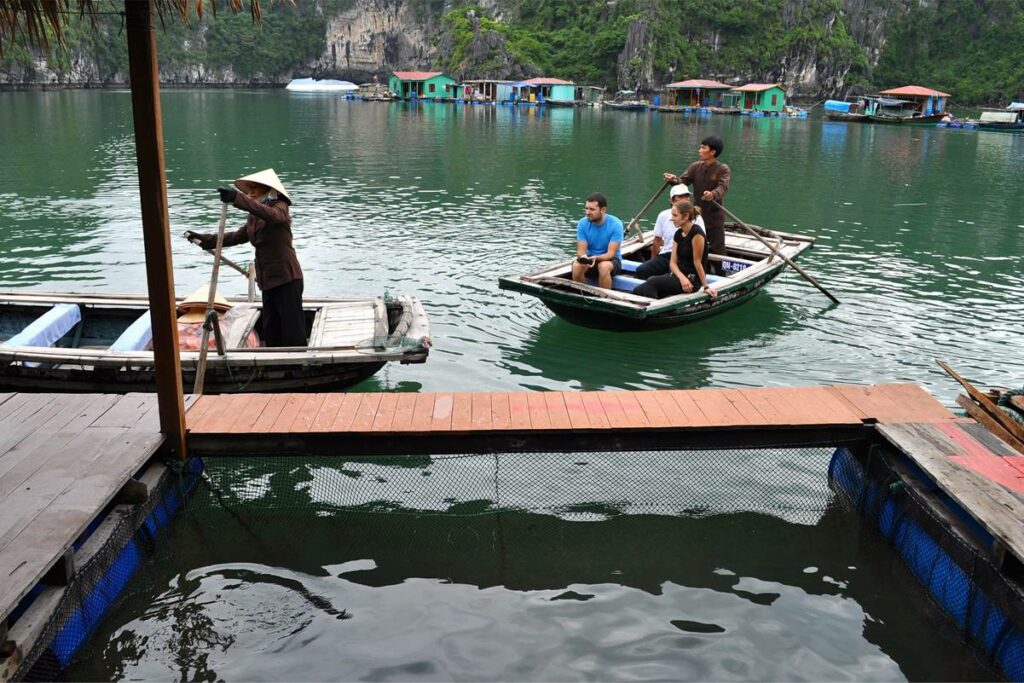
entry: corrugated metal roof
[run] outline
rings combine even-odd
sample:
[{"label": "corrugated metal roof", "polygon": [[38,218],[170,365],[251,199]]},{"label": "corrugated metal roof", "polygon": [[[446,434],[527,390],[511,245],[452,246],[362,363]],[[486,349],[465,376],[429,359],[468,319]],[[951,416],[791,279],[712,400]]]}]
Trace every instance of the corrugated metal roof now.
[{"label": "corrugated metal roof", "polygon": [[691,88],[714,89],[730,89],[732,86],[713,80],[695,79],[688,80],[670,83],[664,87],[669,88]]},{"label": "corrugated metal roof", "polygon": [[407,71],[396,71],[392,73],[401,80],[406,81],[416,81],[427,80],[437,76],[444,75],[443,72],[429,72]]},{"label": "corrugated metal roof", "polygon": [[882,91],[879,93],[883,95],[907,96],[930,97],[934,96],[943,97],[950,97],[949,94],[921,86],[911,85],[901,87]]},{"label": "corrugated metal roof", "polygon": [[731,89],[738,92],[759,92],[768,90],[777,87],[785,91],[785,87],[778,83],[772,83],[768,84],[760,83],[751,83]]},{"label": "corrugated metal roof", "polygon": [[573,85],[573,82],[555,78],[543,77],[536,77],[523,82],[527,84],[532,85]]}]

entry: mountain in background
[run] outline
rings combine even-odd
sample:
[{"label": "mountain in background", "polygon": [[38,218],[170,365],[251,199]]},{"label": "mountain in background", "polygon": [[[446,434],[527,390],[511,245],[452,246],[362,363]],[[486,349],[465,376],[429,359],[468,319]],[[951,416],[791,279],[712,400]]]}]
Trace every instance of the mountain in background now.
[{"label": "mountain in background", "polygon": [[[158,31],[161,79],[167,85],[280,85],[295,77],[342,78],[359,82],[387,76],[392,70],[443,70],[455,77],[516,79],[544,74],[608,88],[652,91],[669,82],[690,78],[710,78],[732,82],[782,82],[795,97],[807,101],[913,83],[950,92],[956,104],[1003,103],[1024,93],[1024,0],[481,0],[471,3],[448,0],[298,0],[295,6],[278,4],[264,11],[264,26],[253,26],[248,14],[194,17],[189,27],[169,16]],[[0,62],[0,86],[107,86],[127,83],[127,54],[118,14],[104,14],[95,27],[76,18],[68,25],[64,49],[32,52],[19,45],[8,45]]]}]

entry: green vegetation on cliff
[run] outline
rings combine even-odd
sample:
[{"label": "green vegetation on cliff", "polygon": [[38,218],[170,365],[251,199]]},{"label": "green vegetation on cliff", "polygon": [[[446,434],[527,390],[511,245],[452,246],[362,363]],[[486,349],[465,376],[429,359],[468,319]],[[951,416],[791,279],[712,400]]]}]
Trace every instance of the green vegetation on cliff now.
[{"label": "green vegetation on cliff", "polygon": [[1024,94],[1024,0],[944,0],[929,6],[915,3],[907,14],[893,22],[887,29],[887,46],[874,73],[874,83],[891,84],[917,83],[950,92],[957,103],[1003,103]]}]

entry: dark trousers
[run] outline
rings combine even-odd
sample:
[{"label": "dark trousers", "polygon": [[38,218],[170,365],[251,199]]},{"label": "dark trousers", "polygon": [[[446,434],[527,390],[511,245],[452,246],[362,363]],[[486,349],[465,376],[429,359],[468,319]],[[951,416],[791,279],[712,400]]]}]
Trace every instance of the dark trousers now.
[{"label": "dark trousers", "polygon": [[263,306],[261,320],[261,334],[266,347],[306,346],[306,326],[302,307],[303,279],[298,279],[288,283],[266,290],[262,292]]},{"label": "dark trousers", "polygon": [[661,251],[659,255],[642,263],[635,271],[634,276],[639,279],[646,280],[653,276],[662,275],[670,272],[670,264],[671,252]]},{"label": "dark trousers", "polygon": [[[665,298],[683,293],[682,285],[675,274],[669,273],[652,277],[636,287],[633,291],[634,294],[655,299]],[[688,274],[687,276],[696,291],[700,288],[699,280],[695,274]]]},{"label": "dark trousers", "polygon": [[[705,228],[707,235],[708,253],[726,256],[725,222],[724,214],[720,211],[704,214]],[[711,261],[710,266],[711,272],[718,275],[724,274],[719,261]]]}]

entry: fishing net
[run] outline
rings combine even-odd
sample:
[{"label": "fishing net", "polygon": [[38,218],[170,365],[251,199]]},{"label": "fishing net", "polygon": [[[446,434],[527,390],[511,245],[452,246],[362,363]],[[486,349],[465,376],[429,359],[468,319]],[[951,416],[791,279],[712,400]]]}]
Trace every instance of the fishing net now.
[{"label": "fishing net", "polygon": [[[778,535],[763,539],[751,529],[772,529],[775,535],[813,528],[817,541],[828,538],[836,514],[849,518],[840,501],[859,511],[894,549],[970,643],[976,643],[990,664],[1014,679],[1024,678],[1024,642],[1017,627],[1022,601],[1017,589],[965,538],[943,532],[945,522],[876,451],[858,456],[844,447],[780,448],[566,453],[523,453],[369,456],[276,453],[209,457],[164,475],[158,496],[125,516],[103,551],[81,569],[15,679],[54,680],[71,663],[114,603],[129,593],[147,595],[137,582],[153,581],[167,553],[198,552],[204,561],[241,561],[293,567],[312,573],[321,571],[320,556],[338,554],[337,548],[371,548],[387,559],[395,576],[449,576],[455,562],[471,585],[516,585],[542,557],[552,586],[607,581],[609,565],[603,555],[614,554],[619,565],[635,563],[636,575],[654,576],[646,567],[659,561],[668,572],[681,563],[707,562],[704,573],[713,573],[715,558],[736,551],[763,558],[777,554]],[[642,534],[682,523],[688,527],[665,532],[680,544],[652,558]],[[158,537],[163,529],[188,525],[194,547],[171,549]],[[208,520],[230,518],[231,534],[209,531]],[[295,553],[295,542],[329,549],[322,555]],[[703,534],[700,554],[686,550],[695,534]],[[466,535],[486,539],[481,548],[458,540]],[[703,524],[727,519],[709,536]]]}]

